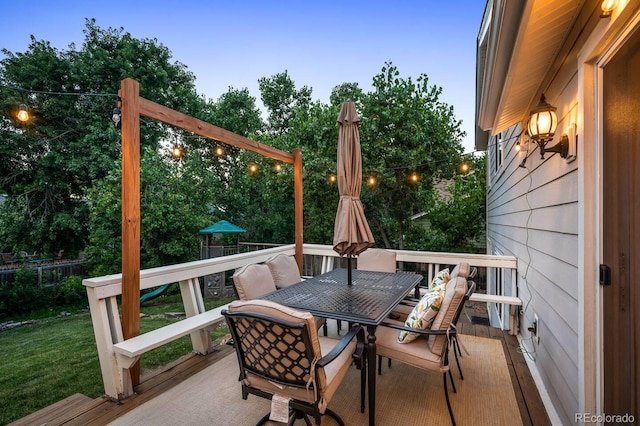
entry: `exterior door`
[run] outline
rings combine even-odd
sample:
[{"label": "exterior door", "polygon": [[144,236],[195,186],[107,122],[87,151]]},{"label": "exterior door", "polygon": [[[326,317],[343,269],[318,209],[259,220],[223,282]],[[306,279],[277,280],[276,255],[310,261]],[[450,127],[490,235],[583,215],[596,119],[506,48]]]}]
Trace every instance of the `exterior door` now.
[{"label": "exterior door", "polygon": [[603,311],[604,377],[604,415],[633,415],[636,421],[640,421],[639,401],[640,397],[640,369],[637,362],[640,356],[640,153],[640,32],[638,30],[604,68],[603,95],[603,224],[604,264],[610,268],[611,284],[604,287]]}]

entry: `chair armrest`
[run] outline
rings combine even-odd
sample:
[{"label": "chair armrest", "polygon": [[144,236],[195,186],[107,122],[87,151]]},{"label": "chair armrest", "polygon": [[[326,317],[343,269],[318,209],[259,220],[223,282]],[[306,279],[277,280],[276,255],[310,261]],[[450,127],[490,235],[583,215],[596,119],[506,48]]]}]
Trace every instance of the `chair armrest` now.
[{"label": "chair armrest", "polygon": [[327,354],[317,361],[316,365],[320,367],[324,367],[331,362],[341,354],[353,338],[360,332],[364,333],[362,327],[358,325],[354,325],[348,333],[344,335],[337,345]]},{"label": "chair armrest", "polygon": [[455,328],[451,327],[447,330],[434,330],[428,329],[424,330],[416,329],[395,323],[386,322],[382,322],[381,325],[386,327],[415,333],[423,335],[447,335],[452,336],[457,334]]}]

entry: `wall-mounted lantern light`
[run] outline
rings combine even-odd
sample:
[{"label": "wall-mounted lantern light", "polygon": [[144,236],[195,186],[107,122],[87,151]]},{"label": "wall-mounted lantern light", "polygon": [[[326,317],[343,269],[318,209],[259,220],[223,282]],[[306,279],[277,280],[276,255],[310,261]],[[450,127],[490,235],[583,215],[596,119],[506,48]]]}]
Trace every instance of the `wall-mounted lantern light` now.
[{"label": "wall-mounted lantern light", "polygon": [[617,0],[603,0],[601,4],[601,13],[600,18],[605,18],[610,17],[617,4]]},{"label": "wall-mounted lantern light", "polygon": [[559,153],[562,158],[566,158],[568,154],[568,136],[562,135],[560,142],[551,148],[545,146],[552,141],[558,122],[556,112],[557,108],[547,103],[544,94],[542,94],[538,105],[531,111],[528,126],[527,126],[529,137],[536,142],[540,149],[541,159],[544,159],[545,152],[554,152]]}]

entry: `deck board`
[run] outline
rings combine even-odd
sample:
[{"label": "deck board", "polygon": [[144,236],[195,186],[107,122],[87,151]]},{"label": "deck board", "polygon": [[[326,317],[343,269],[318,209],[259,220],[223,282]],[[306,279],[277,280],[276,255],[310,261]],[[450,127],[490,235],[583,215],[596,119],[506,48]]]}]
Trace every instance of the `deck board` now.
[{"label": "deck board", "polygon": [[10,425],[19,426],[23,426],[38,424],[38,425],[45,424],[49,425],[55,423],[52,419],[61,419],[61,421],[68,417],[68,413],[77,411],[81,412],[86,409],[87,406],[95,401],[91,398],[82,394],[76,393],[66,398],[14,422]]}]

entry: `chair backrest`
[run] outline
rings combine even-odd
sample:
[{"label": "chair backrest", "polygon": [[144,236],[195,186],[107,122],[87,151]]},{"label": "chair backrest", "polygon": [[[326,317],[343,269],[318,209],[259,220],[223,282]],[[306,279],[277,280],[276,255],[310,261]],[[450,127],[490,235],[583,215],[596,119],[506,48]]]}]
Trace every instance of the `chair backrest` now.
[{"label": "chair backrest", "polygon": [[471,268],[468,262],[459,262],[454,268],[451,272],[450,274],[450,278],[454,278],[459,276],[463,278],[468,279],[471,271]]},{"label": "chair backrest", "polygon": [[276,290],[275,284],[268,266],[263,264],[250,264],[238,269],[237,269],[232,277],[236,291],[240,300],[250,300]]},{"label": "chair backrest", "polygon": [[[459,276],[451,279],[447,284],[444,299],[441,304],[438,313],[434,319],[432,324],[431,329],[445,331],[449,329],[451,324],[455,324],[460,313],[465,300],[470,296],[468,283],[466,279]],[[442,356],[447,343],[447,337],[443,335],[430,335],[428,341],[428,343],[432,353]],[[475,288],[475,282],[472,287]]]},{"label": "chair backrest", "polygon": [[360,270],[364,270],[380,272],[396,272],[396,253],[382,249],[370,248],[358,255],[357,262],[357,268]]},{"label": "chair backrest", "polygon": [[278,254],[265,262],[269,269],[273,278],[276,288],[283,288],[298,283],[302,280],[297,263],[294,256],[282,254]]},{"label": "chair backrest", "polygon": [[316,389],[318,396],[326,384],[326,376],[323,368],[317,368],[314,374],[315,361],[322,357],[319,340],[313,316],[309,313],[295,310],[270,301],[259,300],[237,301],[230,304],[228,309],[222,312],[225,317],[234,341],[240,367],[240,377],[243,382],[251,387],[251,376],[289,387]]}]

